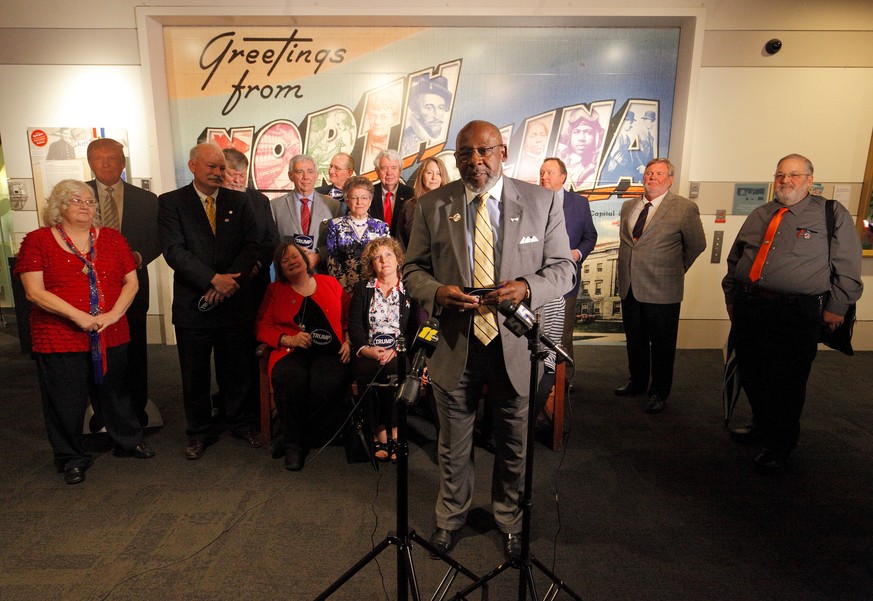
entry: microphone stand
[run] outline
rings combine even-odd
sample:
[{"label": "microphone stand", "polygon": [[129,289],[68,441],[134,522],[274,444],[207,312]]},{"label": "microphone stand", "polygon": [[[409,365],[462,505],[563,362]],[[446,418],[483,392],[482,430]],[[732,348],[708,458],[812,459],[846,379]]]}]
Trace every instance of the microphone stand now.
[{"label": "microphone stand", "polygon": [[[534,566],[547,577],[551,583],[542,600],[553,600],[562,589],[573,599],[581,601],[581,597],[568,587],[565,582],[550,570],[530,553],[530,537],[532,522],[532,500],[534,453],[534,437],[536,394],[538,379],[537,363],[544,359],[546,353],[540,347],[540,340],[561,355],[567,354],[545,335],[540,335],[539,322],[535,320],[530,329],[523,333],[528,339],[528,347],[530,354],[530,389],[528,405],[527,444],[525,463],[524,491],[519,502],[522,512],[522,547],[520,560],[517,565],[508,560],[503,562],[472,584],[455,595],[452,600],[463,600],[471,592],[481,587],[486,587],[489,582],[511,567],[519,567],[518,600],[525,601],[528,590],[533,600],[538,600],[533,574]],[[567,356],[570,364],[574,362]]]},{"label": "microphone stand", "polygon": [[[397,601],[408,601],[410,589],[414,601],[419,601],[421,597],[416,575],[411,549],[414,542],[425,548],[435,557],[448,564],[449,568],[431,600],[442,601],[445,597],[459,572],[472,581],[480,579],[477,575],[447,555],[438,553],[425,538],[409,529],[408,474],[408,460],[409,450],[407,434],[408,407],[414,405],[418,400],[420,392],[417,388],[410,392],[415,396],[403,402],[395,399],[397,410],[397,435],[395,451],[397,458],[397,475],[395,499],[396,505],[396,525],[394,533],[389,532],[387,536],[320,594],[314,601],[321,601],[327,599],[362,569],[372,562],[392,544],[397,547],[396,581]],[[406,353],[405,342],[401,336],[397,343],[397,359],[398,383],[406,381],[401,375],[405,373]],[[482,600],[487,601],[487,588],[483,588]]]}]

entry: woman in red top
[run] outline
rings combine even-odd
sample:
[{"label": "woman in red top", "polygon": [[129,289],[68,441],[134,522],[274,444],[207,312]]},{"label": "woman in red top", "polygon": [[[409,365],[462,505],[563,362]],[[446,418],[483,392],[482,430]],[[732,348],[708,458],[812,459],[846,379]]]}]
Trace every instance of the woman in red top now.
[{"label": "woman in red top", "polygon": [[155,454],[143,441],[142,430],[125,386],[126,351],[129,335],[125,314],[138,288],[135,259],[124,238],[114,229],[102,228],[95,224],[96,200],[90,187],[77,180],[63,180],[54,187],[44,209],[43,220],[49,225],[29,233],[22,242],[15,269],[23,284],[28,300],[34,304],[29,318],[48,435],[58,471],[64,473],[67,484],[83,482],[92,457],[83,449],[82,427],[89,398],[94,399],[98,413],[115,445],[115,455],[149,458]]},{"label": "woman in red top", "polygon": [[274,348],[269,359],[270,379],[282,427],[282,446],[285,452],[285,467],[292,472],[302,469],[308,448],[325,442],[342,423],[338,401],[347,393],[350,350],[347,332],[349,298],[335,278],[324,275],[313,275],[304,251],[294,243],[287,242],[279,245],[273,257],[277,281],[269,285],[257,317],[257,339]]}]

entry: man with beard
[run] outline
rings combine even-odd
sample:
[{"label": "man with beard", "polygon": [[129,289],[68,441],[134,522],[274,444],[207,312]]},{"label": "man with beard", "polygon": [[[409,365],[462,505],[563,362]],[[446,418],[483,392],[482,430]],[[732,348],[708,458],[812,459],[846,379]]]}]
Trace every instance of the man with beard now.
[{"label": "man with beard", "polygon": [[570,256],[561,197],[553,191],[502,176],[507,149],[495,124],[474,120],[463,127],[457,136],[455,158],[461,178],[423,196],[418,203],[404,269],[404,282],[410,294],[432,315],[440,308],[441,337],[428,368],[436,400],[439,425],[438,456],[441,480],[436,506],[436,526],[429,543],[442,554],[452,549],[472,503],[474,467],[471,454],[476,413],[483,386],[487,386],[486,400],[495,416],[495,454],[492,478],[492,506],[495,522],[502,535],[505,556],[516,562],[521,552],[521,510],[518,499],[523,485],[529,386],[529,356],[526,338],[513,335],[497,318],[497,305],[504,300],[516,305],[524,302],[535,308],[566,293],[573,286],[575,267]]},{"label": "man with beard", "polygon": [[402,156],[407,156],[419,153],[421,142],[442,140],[444,133],[445,117],[450,108],[452,95],[448,88],[448,81],[443,75],[432,78],[423,74],[412,87],[410,95],[407,125],[404,130],[401,151]]},{"label": "man with beard", "polygon": [[732,431],[731,437],[738,442],[761,442],[764,448],[754,460],[755,470],[767,473],[781,470],[799,438],[799,420],[805,400],[807,381],[816,352],[822,323],[832,330],[840,325],[847,310],[861,295],[861,248],[853,218],[844,206],[837,202],[831,202],[834,213],[833,239],[829,240],[826,199],[808,193],[813,181],[813,164],[800,154],[790,154],[779,161],[774,178],[775,200],[755,209],[744,222],[727,259],[728,272],[722,282],[727,311],[731,318],[737,359],[743,385],[752,409],[753,421],[750,427]]}]

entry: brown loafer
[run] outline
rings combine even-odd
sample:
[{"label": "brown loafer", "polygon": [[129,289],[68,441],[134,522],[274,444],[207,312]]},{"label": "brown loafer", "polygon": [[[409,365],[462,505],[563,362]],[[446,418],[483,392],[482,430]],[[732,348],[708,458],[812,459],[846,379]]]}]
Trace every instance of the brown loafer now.
[{"label": "brown loafer", "polygon": [[249,447],[254,448],[259,448],[263,446],[263,441],[262,437],[260,433],[254,430],[250,430],[234,435],[238,438],[244,441]]},{"label": "brown loafer", "polygon": [[188,440],[188,446],[186,449],[186,458],[189,460],[195,460],[200,459],[203,455],[207,446],[205,441],[202,439],[193,438]]}]

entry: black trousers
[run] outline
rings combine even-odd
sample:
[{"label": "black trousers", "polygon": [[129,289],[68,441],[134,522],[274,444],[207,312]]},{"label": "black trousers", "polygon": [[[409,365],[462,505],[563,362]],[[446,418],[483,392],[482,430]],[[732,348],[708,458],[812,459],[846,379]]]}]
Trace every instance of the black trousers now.
[{"label": "black trousers", "polygon": [[58,467],[88,467],[92,457],[83,449],[83,423],[89,399],[95,399],[95,408],[110,437],[116,445],[126,450],[131,450],[143,442],[142,430],[125,386],[127,344],[107,348],[107,361],[108,369],[101,384],[95,384],[90,352],[64,353],[37,353],[36,357],[43,409],[48,436]]},{"label": "black trousers", "polygon": [[213,423],[211,390],[213,353],[219,392],[225,406],[225,417],[228,428],[236,435],[256,429],[256,420],[249,395],[251,368],[251,359],[254,353],[254,346],[251,322],[247,321],[241,324],[228,325],[220,328],[189,328],[176,326],[176,332],[188,436],[200,438],[216,436]]},{"label": "black trousers", "polygon": [[[395,399],[396,391],[395,387],[377,386],[370,386],[371,382],[378,384],[386,384],[390,375],[398,375],[397,356],[383,366],[376,360],[364,357],[352,357],[352,373],[358,387],[358,393],[361,397],[366,423],[371,433],[375,433],[377,427],[382,426],[389,430],[389,439],[391,429],[396,426],[396,410]],[[402,374],[399,381],[406,374]]]},{"label": "black trousers", "polygon": [[148,365],[147,342],[147,313],[148,307],[139,307],[132,305],[126,314],[130,332],[130,341],[127,346],[127,362],[126,385],[130,393],[134,409],[142,425],[146,425],[148,420],[145,411],[148,398]]},{"label": "black trousers", "polygon": [[806,397],[806,387],[813,360],[816,355],[820,327],[821,297],[803,296],[763,298],[742,293],[735,300],[733,311],[733,326],[736,353],[742,386],[745,390],[753,412],[753,421],[763,436],[765,446],[787,457],[795,447],[799,436],[799,422]]},{"label": "black trousers", "polygon": [[622,299],[622,316],[626,337],[626,344],[630,377],[636,387],[648,387],[648,394],[656,394],[666,401],[671,391],[681,303],[660,304],[638,302],[630,288],[626,298]]},{"label": "black trousers", "polygon": [[343,401],[347,397],[349,365],[341,363],[336,353],[315,353],[298,350],[289,353],[274,364],[271,376],[275,401],[282,427],[282,437],[285,450],[305,451],[314,446],[325,443],[337,430],[342,423],[343,414],[347,406]]}]

